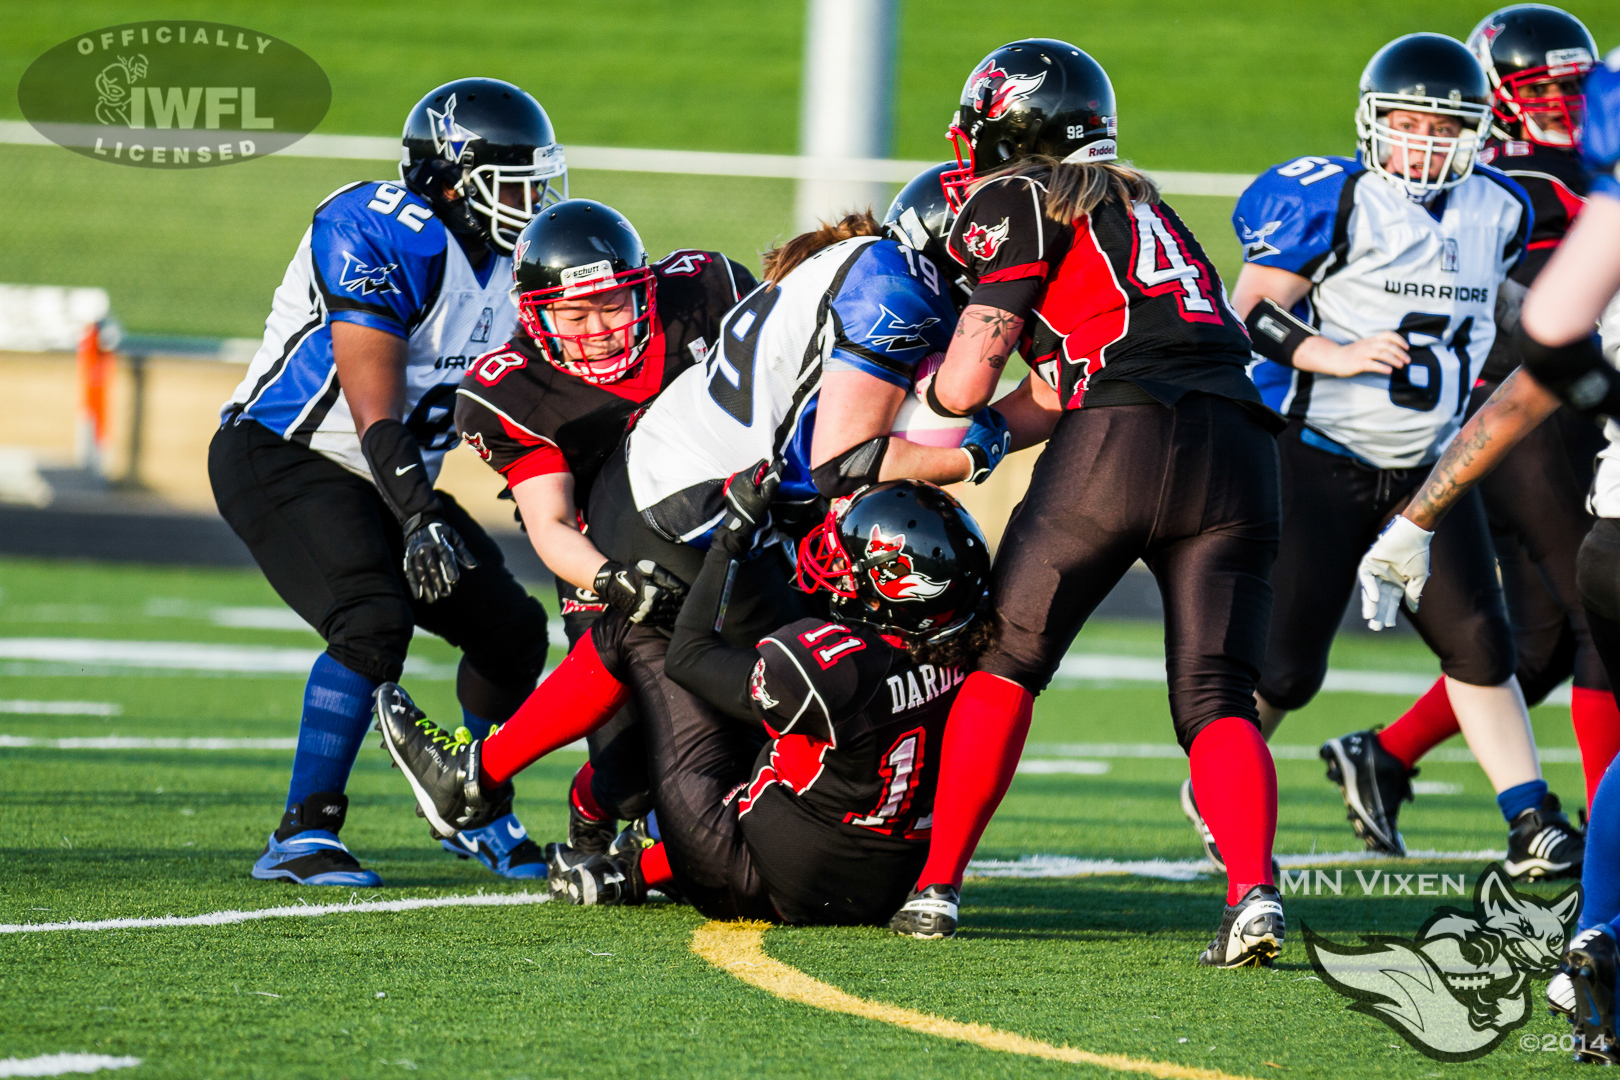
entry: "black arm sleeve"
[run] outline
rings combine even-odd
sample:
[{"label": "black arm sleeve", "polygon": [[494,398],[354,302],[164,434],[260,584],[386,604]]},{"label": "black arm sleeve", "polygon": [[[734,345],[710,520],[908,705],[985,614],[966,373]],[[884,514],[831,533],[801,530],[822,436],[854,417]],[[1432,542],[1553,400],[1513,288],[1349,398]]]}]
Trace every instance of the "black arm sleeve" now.
[{"label": "black arm sleeve", "polygon": [[712,544],[701,570],[689,590],[676,623],[665,661],[665,672],[676,684],[706,700],[730,717],[760,723],[751,702],[750,679],[761,657],[754,650],[727,645],[716,628],[724,612],[727,583],[734,557],[723,543]]},{"label": "black arm sleeve", "polygon": [[1262,298],[1252,309],[1245,323],[1254,353],[1287,367],[1293,367],[1293,356],[1300,345],[1318,332],[1270,299]]},{"label": "black arm sleeve", "polygon": [[391,418],[374,422],[367,429],[361,440],[361,447],[381,496],[402,525],[423,514],[441,512],[441,506],[428,477],[419,444],[403,422]]},{"label": "black arm sleeve", "polygon": [[882,464],[889,442],[889,436],[879,436],[854,446],[812,470],[812,480],[819,494],[830,499],[854,494],[861,487],[878,482]]},{"label": "black arm sleeve", "polygon": [[1523,368],[1541,384],[1578,412],[1588,415],[1620,416],[1620,375],[1606,363],[1595,336],[1584,337],[1563,346],[1546,346],[1531,337],[1520,322],[1513,330],[1513,341],[1523,359]]}]

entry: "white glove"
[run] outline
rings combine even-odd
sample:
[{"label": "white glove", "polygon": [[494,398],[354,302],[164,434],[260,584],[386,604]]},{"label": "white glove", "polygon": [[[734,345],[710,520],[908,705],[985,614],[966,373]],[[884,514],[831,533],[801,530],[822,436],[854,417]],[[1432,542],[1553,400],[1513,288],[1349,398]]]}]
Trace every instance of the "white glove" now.
[{"label": "white glove", "polygon": [[1429,549],[1434,533],[1423,529],[1403,515],[1397,515],[1385,529],[1362,559],[1358,568],[1363,615],[1372,630],[1377,631],[1394,626],[1403,594],[1413,612],[1418,609],[1420,596],[1429,574]]}]

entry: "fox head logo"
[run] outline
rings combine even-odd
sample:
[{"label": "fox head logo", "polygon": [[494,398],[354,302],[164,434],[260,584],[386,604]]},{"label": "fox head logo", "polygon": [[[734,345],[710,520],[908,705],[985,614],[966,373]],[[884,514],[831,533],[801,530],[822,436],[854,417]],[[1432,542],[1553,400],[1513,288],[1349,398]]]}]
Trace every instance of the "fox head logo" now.
[{"label": "fox head logo", "polygon": [[949,585],[949,581],[939,582],[915,571],[910,556],[904,553],[905,534],[901,533],[891,537],[883,533],[881,526],[874,524],[864,553],[867,561],[890,552],[896,556],[882,565],[873,567],[868,573],[874,587],[881,596],[892,601],[926,600],[941,595]]},{"label": "fox head logo", "polygon": [[1515,890],[1499,865],[1492,864],[1476,883],[1473,911],[1440,908],[1420,928],[1414,940],[1373,934],[1362,947],[1336,944],[1304,929],[1311,962],[1328,986],[1355,1001],[1349,1008],[1384,1021],[1417,1050],[1436,1060],[1467,1061],[1489,1053],[1530,1017],[1531,979],[1551,976],[1565,950],[1583,898],[1578,884],[1550,901]]},{"label": "fox head logo", "polygon": [[964,231],[962,236],[963,242],[972,256],[981,260],[990,260],[1008,236],[1010,222],[1004,217],[997,225],[988,227],[975,223],[968,226]]},{"label": "fox head logo", "polygon": [[1046,76],[1045,70],[1033,75],[1010,74],[990,58],[969,77],[962,99],[964,103],[984,113],[986,119],[995,120],[1003,116],[1012,105],[1034,93],[1043,83]]}]

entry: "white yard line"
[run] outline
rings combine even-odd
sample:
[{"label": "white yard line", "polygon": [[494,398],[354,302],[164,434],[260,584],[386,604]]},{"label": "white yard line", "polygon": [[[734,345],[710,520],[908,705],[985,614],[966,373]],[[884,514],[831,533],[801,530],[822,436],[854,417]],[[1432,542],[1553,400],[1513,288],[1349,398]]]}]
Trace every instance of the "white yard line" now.
[{"label": "white yard line", "polygon": [[[1012,860],[974,860],[968,867],[968,875],[989,878],[1067,878],[1097,876],[1141,876],[1173,881],[1190,881],[1214,872],[1207,860],[1121,860],[1052,855],[1031,855]],[[1288,855],[1278,855],[1278,863],[1285,869],[1386,861],[1395,866],[1418,861],[1450,861],[1483,862],[1505,858],[1505,852],[1495,850],[1457,851],[1411,850],[1404,861],[1366,851]]]},{"label": "white yard line", "polygon": [[[320,649],[193,642],[176,642],[49,637],[45,638],[0,638],[0,660],[82,665],[93,668],[165,669],[246,674],[288,674],[307,675]],[[457,665],[407,659],[406,674],[423,679],[454,679]]]},{"label": "white yard line", "polygon": [[[841,179],[883,181],[901,184],[937,162],[887,159],[825,159],[780,155],[584,146],[564,144],[566,162],[572,169],[790,179]],[[276,153],[280,156],[330,158],[399,162],[400,140],[392,137],[312,134]],[[1151,173],[1165,193],[1175,195],[1210,195],[1236,197],[1255,179],[1251,174],[1158,171]],[[43,135],[24,121],[0,121],[0,143],[52,145]]]},{"label": "white yard line", "polygon": [[509,894],[456,895],[439,897],[310,905],[292,905],[263,909],[219,911],[201,915],[114,919],[84,922],[0,924],[0,934],[76,931],[98,931],[128,929],[227,925],[265,919],[318,917],[333,914],[366,914],[393,913],[448,907],[519,906],[549,903],[549,894],[525,892]]},{"label": "white yard line", "polygon": [[[1024,751],[1033,757],[1089,758],[1100,759],[1144,758],[1185,758],[1185,753],[1178,745],[1171,743],[1030,743]],[[1269,748],[1274,760],[1319,760],[1319,746],[1300,744],[1271,744]],[[1433,763],[1472,763],[1477,760],[1467,747],[1442,747],[1429,752],[1422,760]],[[1542,763],[1567,764],[1580,764],[1580,749],[1573,747],[1549,747],[1537,749]]]},{"label": "white yard line", "polygon": [[119,704],[103,702],[14,700],[0,700],[0,713],[26,715],[83,715],[109,717],[121,715],[122,708]]},{"label": "white yard line", "polygon": [[[36,748],[69,750],[142,749],[212,751],[227,750],[291,750],[297,747],[297,738],[194,738],[111,736],[52,738],[6,735],[0,734],[0,748]],[[586,740],[577,740],[556,752],[587,752]],[[1059,771],[1088,771],[1084,770],[1061,769]]]},{"label": "white yard line", "polygon": [[59,1053],[24,1059],[12,1058],[0,1060],[0,1077],[45,1077],[69,1074],[85,1074],[134,1067],[142,1063],[140,1058],[77,1053]]}]

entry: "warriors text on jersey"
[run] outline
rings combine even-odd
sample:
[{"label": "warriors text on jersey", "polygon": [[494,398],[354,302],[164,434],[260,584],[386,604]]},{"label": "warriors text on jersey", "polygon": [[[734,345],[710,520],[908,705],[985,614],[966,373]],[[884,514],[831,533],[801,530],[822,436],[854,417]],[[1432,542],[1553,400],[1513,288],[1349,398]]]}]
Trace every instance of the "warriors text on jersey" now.
[{"label": "warriors text on jersey", "polygon": [[823,370],[855,370],[909,389],[919,361],[947,348],[957,318],[940,271],[928,259],[893,241],[861,236],[826,247],[796,268],[775,286],[760,285],[729,313],[704,364],[681,375],[638,422],[628,444],[630,482],[637,509],[669,539],[704,542],[719,519],[725,479],[756,461],[780,456],[787,462],[778,497],[787,502],[815,498],[809,454]]},{"label": "warriors text on jersey", "polygon": [[274,297],[263,341],[244,378],[222,410],[223,421],[252,419],[293,442],[305,444],[361,476],[371,476],[338,378],[332,350],[331,323],[349,321],[406,339],[404,422],[420,444],[428,474],[436,476],[444,453],[458,442],[452,419],[455,389],[473,358],[511,335],[517,313],[510,298],[511,258],[491,253],[475,271],[462,248],[420,199],[395,182],[366,182],[342,188],[320,205]]},{"label": "warriors text on jersey", "polygon": [[[991,180],[976,190],[957,217],[949,238],[949,251],[976,284],[970,302],[1021,314],[1029,310],[1020,351],[1036,374],[1056,389],[1067,408],[1120,403],[1119,391],[1131,391],[1171,406],[1187,391],[1202,391],[1256,403],[1260,400],[1243,374],[1250,355],[1247,334],[1229,304],[1221,280],[1193,234],[1167,204],[1107,202],[1066,226],[1044,214],[1044,173]],[[1098,389],[1111,382],[1112,397]]]},{"label": "warriors text on jersey", "polygon": [[688,369],[703,362],[717,337],[722,316],[756,284],[750,271],[719,253],[684,250],[671,253],[653,266],[657,315],[639,365],[620,381],[597,385],[558,369],[547,360],[542,347],[520,328],[506,345],[474,360],[461,385],[455,407],[456,427],[468,444],[512,486],[539,475],[566,472],[575,476],[575,504],[585,507],[591,486],[605,460],[622,439],[633,413]]},{"label": "warriors text on jersey", "polygon": [[1495,305],[1499,284],[1523,254],[1534,217],[1523,189],[1498,171],[1481,165],[1462,183],[1421,204],[1350,158],[1302,157],[1267,170],[1242,195],[1232,218],[1248,262],[1280,268],[1309,279],[1313,285],[1294,313],[1334,342],[1346,344],[1382,331],[1398,332],[1409,342],[1410,365],[1390,375],[1368,373],[1342,378],[1312,374],[1262,360],[1253,375],[1269,404],[1379,468],[1411,468],[1434,460],[1460,425],[1474,379],[1496,336]]},{"label": "warriors text on jersey", "polygon": [[872,629],[807,619],[785,626],[758,644],[760,658],[749,686],[754,707],[775,739],[762,750],[751,781],[734,795],[745,833],[754,814],[772,818],[785,814],[811,819],[860,843],[881,839],[926,845],[932,819],[938,760],[946,720],[965,673],[961,668],[919,664]]}]

